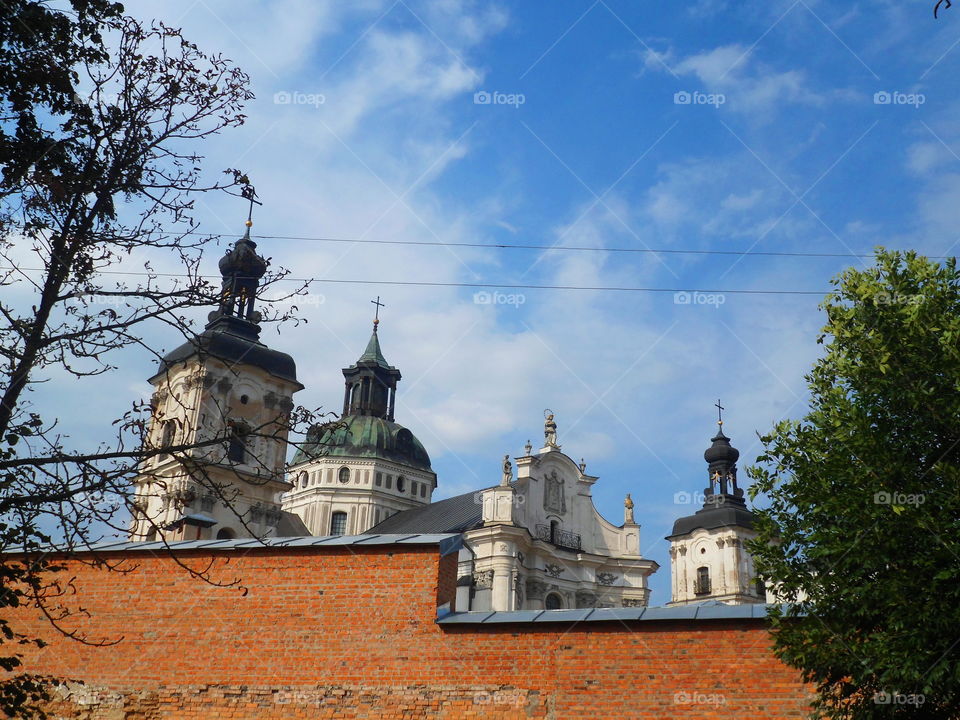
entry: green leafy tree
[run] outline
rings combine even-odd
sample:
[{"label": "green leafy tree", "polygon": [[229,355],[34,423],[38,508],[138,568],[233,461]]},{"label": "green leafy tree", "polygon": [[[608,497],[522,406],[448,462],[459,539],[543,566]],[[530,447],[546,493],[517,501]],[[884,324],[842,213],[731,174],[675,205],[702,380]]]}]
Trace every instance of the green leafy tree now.
[{"label": "green leafy tree", "polygon": [[843,271],[822,306],[828,320],[819,339],[826,349],[808,377],[811,411],[800,421],[782,421],[763,439],[764,453],[749,472],[754,481],[752,494],[766,494],[770,507],[759,512],[760,535],[752,547],[760,573],[778,587],[783,599],[795,603],[774,614],[775,652],[817,688],[815,707],[820,716],[834,718],[960,718],[960,276],[955,259],[939,264],[916,254],[878,250],[875,267]]}]

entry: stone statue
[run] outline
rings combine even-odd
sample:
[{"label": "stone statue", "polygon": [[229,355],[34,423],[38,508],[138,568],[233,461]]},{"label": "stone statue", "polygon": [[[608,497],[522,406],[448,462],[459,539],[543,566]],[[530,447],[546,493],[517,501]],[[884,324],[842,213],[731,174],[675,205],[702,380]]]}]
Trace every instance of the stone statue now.
[{"label": "stone statue", "polygon": [[509,486],[513,478],[512,463],[510,462],[509,455],[505,455],[503,462],[503,473],[501,483],[501,487],[505,487]]},{"label": "stone statue", "polygon": [[545,478],[544,493],[544,509],[558,514],[564,514],[566,510],[565,500],[564,483],[563,479],[554,470],[550,475]]},{"label": "stone statue", "polygon": [[634,502],[631,497],[630,493],[627,493],[624,504],[625,510],[625,523],[634,523]]},{"label": "stone statue", "polygon": [[525,454],[526,456],[530,456],[532,451],[532,445],[529,439],[524,447]]},{"label": "stone statue", "polygon": [[554,414],[548,411],[544,426],[545,446],[554,448],[558,447],[557,442],[557,425],[554,419]]}]

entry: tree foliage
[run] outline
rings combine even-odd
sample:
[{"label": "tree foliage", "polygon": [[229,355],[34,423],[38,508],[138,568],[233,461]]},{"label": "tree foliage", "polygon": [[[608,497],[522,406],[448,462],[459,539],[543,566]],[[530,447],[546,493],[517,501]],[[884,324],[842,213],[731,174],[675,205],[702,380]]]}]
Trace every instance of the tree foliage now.
[{"label": "tree foliage", "polygon": [[[149,431],[150,406],[141,402],[114,423],[114,434],[95,447],[76,447],[60,431],[57,417],[45,416],[33,401],[35,387],[57,374],[83,378],[112,371],[122,348],[137,347],[161,355],[150,339],[160,322],[190,337],[198,308],[216,306],[220,290],[201,275],[201,262],[212,239],[199,234],[191,214],[197,196],[215,190],[250,196],[249,180],[237,169],[206,181],[197,147],[207,137],[244,123],[243,104],[252,98],[247,75],[224,57],[205,53],[175,29],[158,22],[147,25],[125,15],[121,5],[103,0],[72,0],[57,5],[40,0],[1,0],[0,5],[0,323],[0,554],[0,609],[31,602],[58,626],[69,612],[61,601],[65,591],[45,550],[55,541],[64,552],[87,545],[112,529],[123,532],[133,504],[131,477],[140,462],[162,453],[190,460],[191,444],[158,447]],[[10,716],[28,716],[43,693],[37,678],[21,676],[0,686],[0,710]],[[37,643],[0,619],[0,643]],[[0,657],[0,668],[16,673],[20,659],[11,649]],[[309,419],[309,413],[299,407],[286,417],[287,429]],[[174,265],[173,278],[154,270],[151,257]],[[226,427],[203,444],[224,444],[231,431]],[[273,269],[261,286],[280,280],[286,273]]]},{"label": "tree foliage", "polygon": [[802,420],[781,422],[763,440],[765,451],[750,472],[755,482],[751,492],[768,496],[770,507],[760,512],[760,536],[752,547],[760,573],[776,584],[785,598],[797,603],[775,619],[775,648],[782,659],[800,669],[817,690],[817,711],[830,718],[960,718],[960,276],[955,259],[939,264],[917,255],[879,250],[874,267],[848,269],[834,281],[835,287],[822,306],[828,320],[819,340],[826,349],[808,377],[811,410]]}]

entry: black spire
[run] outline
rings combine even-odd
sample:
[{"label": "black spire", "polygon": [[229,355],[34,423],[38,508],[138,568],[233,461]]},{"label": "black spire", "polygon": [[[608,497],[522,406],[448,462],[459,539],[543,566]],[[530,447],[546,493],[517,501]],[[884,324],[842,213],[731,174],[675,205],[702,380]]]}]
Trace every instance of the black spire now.
[{"label": "black spire", "polygon": [[704,453],[704,459],[708,464],[709,485],[705,490],[705,506],[731,502],[744,505],[743,490],[738,487],[736,463],[740,455],[739,451],[730,444],[730,438],[723,433],[722,407],[719,402],[715,405],[718,409],[718,432],[711,440],[712,444]]},{"label": "black spire", "polygon": [[250,237],[250,227],[251,223],[248,219],[246,232],[220,260],[219,267],[222,277],[221,299],[219,311],[224,315],[239,317],[250,322],[257,323],[260,318],[254,308],[259,281],[267,271],[267,262],[256,251],[257,245]]}]

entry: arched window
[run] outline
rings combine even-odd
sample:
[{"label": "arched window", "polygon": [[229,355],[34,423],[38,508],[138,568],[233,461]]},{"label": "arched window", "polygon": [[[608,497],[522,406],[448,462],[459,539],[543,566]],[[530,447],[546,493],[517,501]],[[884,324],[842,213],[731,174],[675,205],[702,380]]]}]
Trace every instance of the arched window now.
[{"label": "arched window", "polygon": [[544,602],[545,609],[552,610],[563,609],[563,598],[557,593],[552,592],[546,595]]},{"label": "arched window", "polygon": [[342,511],[337,511],[332,513],[331,520],[331,528],[330,535],[343,535],[346,533],[347,521],[347,513]]},{"label": "arched window", "polygon": [[402,493],[405,492],[405,477],[401,475],[397,477],[397,490]]},{"label": "arched window", "polygon": [[344,466],[339,469],[338,478],[339,482],[346,484],[350,479],[350,468]]},{"label": "arched window", "polygon": [[709,567],[706,566],[702,566],[697,569],[697,576],[695,586],[695,594],[700,595],[709,594],[711,591],[711,584]]},{"label": "arched window", "polygon": [[176,438],[177,425],[174,419],[164,420],[161,426],[161,432],[160,447],[166,449],[174,445]]},{"label": "arched window", "polygon": [[302,471],[297,475],[298,480],[297,485],[302,488],[306,488],[308,485],[309,477],[307,471]]},{"label": "arched window", "polygon": [[216,539],[235,539],[235,533],[232,529],[228,528],[221,528],[217,534]]},{"label": "arched window", "polygon": [[230,434],[228,444],[227,458],[232,462],[237,463],[245,463],[247,460],[247,444],[249,431],[243,423],[229,422]]}]

